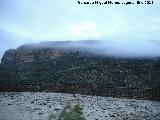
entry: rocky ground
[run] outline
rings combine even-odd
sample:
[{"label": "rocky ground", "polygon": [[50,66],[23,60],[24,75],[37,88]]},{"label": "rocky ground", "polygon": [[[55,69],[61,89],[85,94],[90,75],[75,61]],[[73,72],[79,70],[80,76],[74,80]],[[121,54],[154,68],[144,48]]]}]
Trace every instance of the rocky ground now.
[{"label": "rocky ground", "polygon": [[56,114],[60,112],[64,106],[68,104],[68,103],[75,104],[80,104],[84,109],[84,114],[87,120],[160,120],[160,102],[151,101],[145,100],[138,100],[122,99],[106,97],[88,96],[76,94],[76,95],[67,94],[55,93],[47,93],[43,92],[41,93],[37,92],[35,93],[27,92],[11,93],[7,93],[1,92],[0,95],[0,120],[47,120],[47,117],[51,114]]}]

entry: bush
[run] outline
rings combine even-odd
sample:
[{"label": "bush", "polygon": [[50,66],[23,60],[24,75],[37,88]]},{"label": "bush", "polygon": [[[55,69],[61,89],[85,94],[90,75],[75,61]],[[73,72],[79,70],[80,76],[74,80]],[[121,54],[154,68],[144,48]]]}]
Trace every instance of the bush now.
[{"label": "bush", "polygon": [[74,106],[69,105],[65,106],[63,110],[62,110],[58,116],[51,114],[48,118],[48,120],[86,120],[83,116],[83,109],[79,104]]}]

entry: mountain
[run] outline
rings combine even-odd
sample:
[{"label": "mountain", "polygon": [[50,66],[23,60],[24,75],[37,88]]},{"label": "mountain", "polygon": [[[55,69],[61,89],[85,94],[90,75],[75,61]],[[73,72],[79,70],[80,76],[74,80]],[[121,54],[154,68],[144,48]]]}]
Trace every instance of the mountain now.
[{"label": "mountain", "polygon": [[58,92],[77,93],[99,95],[118,97],[140,98],[143,99],[160,100],[160,57],[129,57],[131,58],[123,57],[118,57],[112,56],[108,54],[106,55],[102,54],[103,50],[100,45],[99,41],[78,41],[74,42],[70,41],[61,41],[59,42],[45,42],[37,44],[30,44],[21,46],[14,50],[9,50],[5,52],[0,65],[0,91],[49,91]]}]

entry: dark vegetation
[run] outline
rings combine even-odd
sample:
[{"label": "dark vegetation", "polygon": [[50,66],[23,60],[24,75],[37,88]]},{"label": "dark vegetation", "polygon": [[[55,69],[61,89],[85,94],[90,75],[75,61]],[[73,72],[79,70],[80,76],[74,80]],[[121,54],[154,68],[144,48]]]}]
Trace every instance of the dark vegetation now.
[{"label": "dark vegetation", "polygon": [[122,58],[108,57],[83,53],[85,52],[76,51],[74,52],[65,52],[60,56],[53,59],[42,60],[38,60],[28,63],[23,62],[19,63],[7,63],[0,64],[0,91],[48,91],[70,93],[78,93],[85,94],[98,95],[118,97],[124,97],[142,99],[160,100],[160,58]]},{"label": "dark vegetation", "polygon": [[59,114],[59,115],[50,114],[48,117],[48,120],[86,120],[84,116],[83,115],[83,108],[78,104],[73,106],[69,104],[70,105],[66,105],[63,109]]}]

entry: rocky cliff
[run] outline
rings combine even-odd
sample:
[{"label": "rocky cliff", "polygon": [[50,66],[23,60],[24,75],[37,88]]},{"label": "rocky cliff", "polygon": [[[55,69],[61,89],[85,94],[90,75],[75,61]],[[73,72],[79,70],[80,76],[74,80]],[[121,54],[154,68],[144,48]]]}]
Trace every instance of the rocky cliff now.
[{"label": "rocky cliff", "polygon": [[4,54],[2,58],[1,63],[5,64],[10,63],[29,63],[46,60],[53,59],[58,57],[65,53],[70,53],[79,51],[84,52],[90,52],[91,54],[92,48],[99,42],[97,41],[84,41],[86,42],[80,41],[73,42],[69,41],[57,41],[53,42],[44,42],[35,44],[31,44],[23,45],[17,48],[18,49],[13,49],[7,50]]},{"label": "rocky cliff", "polygon": [[19,48],[16,50],[10,50],[6,51],[3,57],[1,62],[4,64],[5,63],[29,63],[38,61],[42,60],[53,59],[60,56],[64,53],[64,51],[55,49],[51,49],[43,48],[44,49],[38,48],[29,48],[21,47],[23,48]]}]

